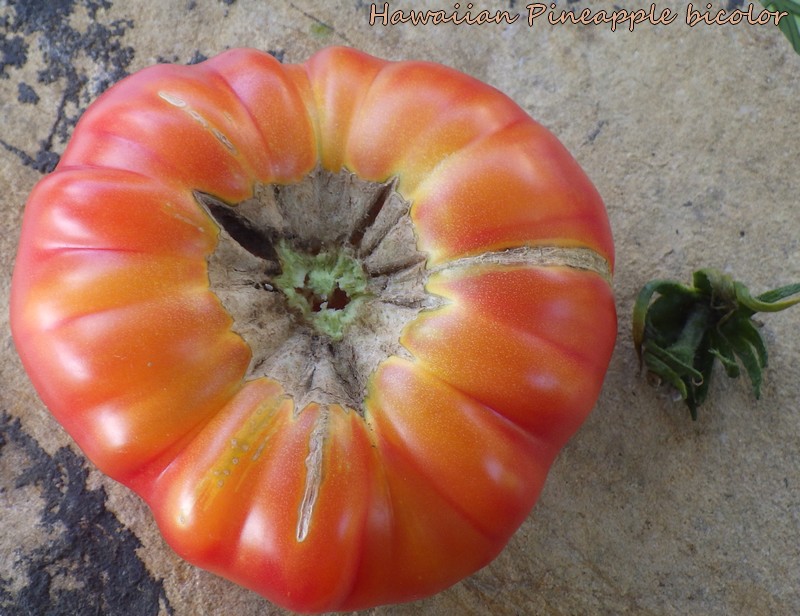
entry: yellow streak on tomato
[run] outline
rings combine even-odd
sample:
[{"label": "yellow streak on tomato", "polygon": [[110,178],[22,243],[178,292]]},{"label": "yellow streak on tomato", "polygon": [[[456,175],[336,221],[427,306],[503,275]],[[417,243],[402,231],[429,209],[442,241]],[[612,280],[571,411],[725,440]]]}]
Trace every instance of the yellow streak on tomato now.
[{"label": "yellow streak on tomato", "polygon": [[272,391],[261,393],[263,397],[255,407],[249,411],[247,419],[228,439],[228,448],[220,444],[214,449],[208,449],[216,455],[200,468],[204,475],[197,483],[193,490],[194,495],[185,494],[180,506],[178,524],[188,525],[194,516],[207,514],[212,508],[218,505],[217,500],[222,497],[230,498],[231,493],[245,496],[246,492],[242,493],[242,487],[249,474],[254,468],[273,438],[276,431],[282,427],[281,418],[285,420],[292,405],[291,398],[281,393],[278,385],[270,383]]}]

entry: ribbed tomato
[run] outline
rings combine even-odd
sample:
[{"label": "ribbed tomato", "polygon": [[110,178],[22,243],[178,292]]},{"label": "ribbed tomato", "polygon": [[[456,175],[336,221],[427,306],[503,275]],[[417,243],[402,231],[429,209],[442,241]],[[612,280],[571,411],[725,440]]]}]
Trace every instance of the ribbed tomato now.
[{"label": "ribbed tomato", "polygon": [[617,332],[612,290],[613,244],[602,200],[564,146],[502,93],[452,69],[425,62],[386,62],[346,48],[329,48],[301,65],[284,65],[258,50],[232,50],[195,66],[154,65],[124,80],[103,94],[83,115],[55,172],[41,181],[27,203],[12,289],[11,315],[14,338],[24,365],[45,404],[99,469],[136,491],[149,504],[168,543],[187,560],[253,589],[280,605],[302,611],[351,609],[418,598],[439,591],[490,562],[526,517],[538,496],[551,461],[596,403]]}]

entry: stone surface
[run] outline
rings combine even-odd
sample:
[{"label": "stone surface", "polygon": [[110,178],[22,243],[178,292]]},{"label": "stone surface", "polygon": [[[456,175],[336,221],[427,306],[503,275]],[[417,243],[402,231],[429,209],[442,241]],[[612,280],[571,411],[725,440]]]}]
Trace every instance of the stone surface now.
[{"label": "stone surface", "polygon": [[[746,381],[717,381],[695,424],[665,391],[651,389],[638,373],[630,335],[630,312],[637,289],[652,277],[688,278],[694,269],[711,265],[734,273],[756,292],[800,280],[800,220],[795,171],[800,154],[800,59],[773,25],[685,25],[686,4],[656,2],[657,12],[670,7],[678,16],[674,23],[626,25],[550,25],[541,17],[528,27],[525,2],[476,2],[473,9],[506,10],[522,16],[513,24],[369,25],[370,2],[186,0],[175,1],[65,0],[0,3],[0,303],[6,307],[19,225],[27,192],[57,160],[79,114],[100,91],[124,75],[158,61],[195,62],[232,46],[265,48],[287,62],[302,61],[324,45],[345,44],[391,59],[419,58],[446,63],[502,89],[561,138],[595,182],[607,204],[617,244],[616,290],[621,332],[604,389],[593,415],[557,459],[538,505],[497,561],[444,593],[414,604],[373,609],[372,614],[798,614],[800,603],[800,308],[762,318],[771,356],[760,401],[753,400]],[[0,540],[0,614],[281,614],[258,596],[183,563],[164,545],[142,501],[92,468],[38,401],[15,354],[4,308],[0,313],[0,503],[4,531]],[[390,10],[453,9],[450,2],[390,2]],[[591,3],[592,10],[649,8],[650,3]],[[576,12],[591,5],[580,1],[558,5]],[[747,8],[748,4],[733,1],[715,8]]]}]

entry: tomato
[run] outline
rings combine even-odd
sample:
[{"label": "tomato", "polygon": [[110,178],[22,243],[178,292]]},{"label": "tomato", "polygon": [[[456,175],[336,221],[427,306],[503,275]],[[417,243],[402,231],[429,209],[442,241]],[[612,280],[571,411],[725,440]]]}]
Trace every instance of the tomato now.
[{"label": "tomato", "polygon": [[46,406],[100,470],[133,489],[148,503],[167,542],[185,559],[255,590],[277,604],[299,611],[352,609],[419,598],[446,588],[493,559],[531,511],[554,457],[595,405],[617,333],[612,291],[613,243],[602,200],[586,176],[562,145],[504,94],[450,68],[426,62],[386,62],[346,48],[329,48],[301,65],[284,65],[258,50],[232,50],[195,66],[154,65],[124,80],[103,94],[83,115],[55,171],[36,186],[27,203],[12,286],[11,316],[14,339],[25,367]]}]

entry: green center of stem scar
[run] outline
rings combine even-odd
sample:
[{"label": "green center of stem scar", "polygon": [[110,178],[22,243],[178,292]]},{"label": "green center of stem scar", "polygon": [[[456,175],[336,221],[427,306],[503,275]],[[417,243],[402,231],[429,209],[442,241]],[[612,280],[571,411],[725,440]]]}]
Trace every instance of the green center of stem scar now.
[{"label": "green center of stem scar", "polygon": [[314,254],[298,250],[286,241],[281,241],[274,245],[281,264],[281,274],[273,280],[274,285],[284,294],[290,307],[297,312],[318,332],[335,341],[341,340],[346,326],[355,319],[358,307],[367,297],[367,277],[360,263],[344,250],[329,250]]}]

